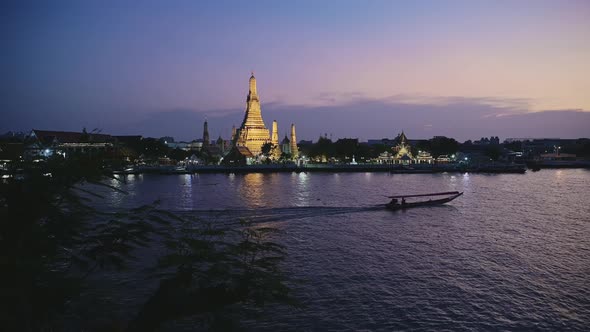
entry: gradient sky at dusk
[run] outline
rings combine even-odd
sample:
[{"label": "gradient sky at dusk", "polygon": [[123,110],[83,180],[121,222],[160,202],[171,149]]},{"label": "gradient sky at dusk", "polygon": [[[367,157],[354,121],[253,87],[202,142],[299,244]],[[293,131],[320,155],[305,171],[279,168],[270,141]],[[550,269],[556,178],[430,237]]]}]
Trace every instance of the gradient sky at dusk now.
[{"label": "gradient sky at dusk", "polygon": [[250,70],[255,70],[265,123],[278,119],[282,137],[292,121],[296,123],[299,139],[315,139],[322,133],[365,139],[392,137],[404,128],[410,138],[427,138],[441,134],[464,140],[493,135],[502,137],[590,137],[590,1],[356,1],[30,1],[2,2],[0,77],[0,131],[40,129],[73,130],[100,128],[106,133],[169,136],[190,140],[202,135],[202,121],[208,117],[212,136],[229,137],[232,124],[241,124]]}]

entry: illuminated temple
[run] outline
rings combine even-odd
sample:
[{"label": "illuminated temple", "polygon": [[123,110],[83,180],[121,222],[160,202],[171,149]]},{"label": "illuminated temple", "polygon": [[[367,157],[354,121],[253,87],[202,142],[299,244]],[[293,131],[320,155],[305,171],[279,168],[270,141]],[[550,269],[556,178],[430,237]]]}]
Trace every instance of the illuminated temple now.
[{"label": "illuminated temple", "polygon": [[[223,157],[222,163],[229,165],[241,165],[246,164],[259,163],[265,160],[278,161],[284,157],[283,153],[286,153],[279,143],[278,123],[275,119],[272,124],[272,133],[266,126],[263,120],[261,112],[260,100],[257,91],[256,79],[253,73],[249,80],[249,90],[246,101],[247,103],[243,120],[241,126],[237,129],[232,127],[232,149]],[[295,128],[294,123],[291,126],[291,140],[288,153],[290,159],[295,160],[299,157],[298,148],[296,143]],[[270,144],[270,149],[265,148],[265,144]]]},{"label": "illuminated temple", "polygon": [[414,158],[411,151],[411,147],[403,130],[398,137],[398,145],[393,148],[394,152],[396,152],[394,158],[396,160],[401,162],[399,163],[410,163]]},{"label": "illuminated temple", "polygon": [[237,135],[235,145],[238,147],[247,148],[252,155],[256,156],[262,152],[262,146],[266,143],[270,143],[270,134],[263,121],[261,113],[261,108],[256,86],[256,79],[252,73],[249,82],[249,92],[247,98],[247,105],[244,118],[242,123],[236,134]]}]

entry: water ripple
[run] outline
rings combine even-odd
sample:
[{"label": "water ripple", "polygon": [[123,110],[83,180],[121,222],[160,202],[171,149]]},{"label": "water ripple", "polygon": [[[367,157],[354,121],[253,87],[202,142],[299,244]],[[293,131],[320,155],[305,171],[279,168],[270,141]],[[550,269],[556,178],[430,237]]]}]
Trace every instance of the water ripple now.
[{"label": "water ripple", "polygon": [[[583,170],[544,170],[536,173],[492,175],[458,175],[318,174],[274,174],[208,175],[173,177],[144,176],[127,186],[133,195],[113,195],[109,204],[124,207],[162,199],[164,206],[198,216],[221,215],[228,220],[246,217],[261,223],[278,223],[282,231],[275,239],[288,247],[289,255],[284,267],[289,275],[304,281],[296,286],[296,296],[306,305],[301,309],[274,306],[266,308],[263,315],[256,319],[241,318],[244,328],[252,330],[438,330],[546,330],[587,330],[590,320],[590,174]],[[445,207],[392,212],[374,206],[386,202],[385,194],[462,190],[466,194]]]}]

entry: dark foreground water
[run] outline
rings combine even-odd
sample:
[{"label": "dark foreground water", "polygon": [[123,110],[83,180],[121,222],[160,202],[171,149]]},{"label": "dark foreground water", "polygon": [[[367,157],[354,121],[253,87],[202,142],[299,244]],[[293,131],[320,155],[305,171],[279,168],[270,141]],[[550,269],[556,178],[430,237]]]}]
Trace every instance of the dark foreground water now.
[{"label": "dark foreground water", "polygon": [[[178,175],[164,176],[150,175],[128,176],[126,184],[112,182],[130,194],[111,193],[106,203],[115,207],[129,207],[161,199],[163,207],[203,216],[248,217],[283,230],[274,240],[286,245],[289,254],[284,268],[290,276],[302,281],[295,289],[297,298],[304,304],[304,308],[270,307],[262,317],[241,322],[248,329],[283,330],[396,330],[409,329],[432,330],[586,330],[590,324],[590,170],[544,170],[536,173],[496,175],[470,174],[441,174],[393,175],[377,173],[337,174],[317,174]],[[419,193],[451,190],[464,191],[464,195],[446,206],[394,212],[374,207],[388,200],[383,196],[399,193]],[[148,294],[151,289],[144,294],[126,294],[129,301]]]}]

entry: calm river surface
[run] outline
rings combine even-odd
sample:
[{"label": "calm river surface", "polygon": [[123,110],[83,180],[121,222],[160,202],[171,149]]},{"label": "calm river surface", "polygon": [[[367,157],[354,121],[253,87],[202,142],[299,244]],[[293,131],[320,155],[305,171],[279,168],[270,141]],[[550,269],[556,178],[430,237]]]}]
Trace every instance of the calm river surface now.
[{"label": "calm river surface", "polygon": [[[105,203],[116,208],[133,207],[160,199],[163,207],[200,214],[212,209],[237,217],[244,216],[261,223],[267,223],[283,231],[274,239],[288,247],[288,256],[284,268],[290,276],[302,281],[294,291],[305,307],[299,309],[270,307],[262,317],[241,322],[249,329],[280,330],[415,330],[585,330],[590,326],[590,170],[543,170],[535,173],[490,175],[478,174],[421,174],[345,173],[333,174],[311,173],[173,175],[129,175],[125,184],[112,182],[130,194],[111,194]],[[373,207],[377,204],[387,202],[386,195],[446,191],[464,191],[464,195],[445,206],[394,212]]]}]

